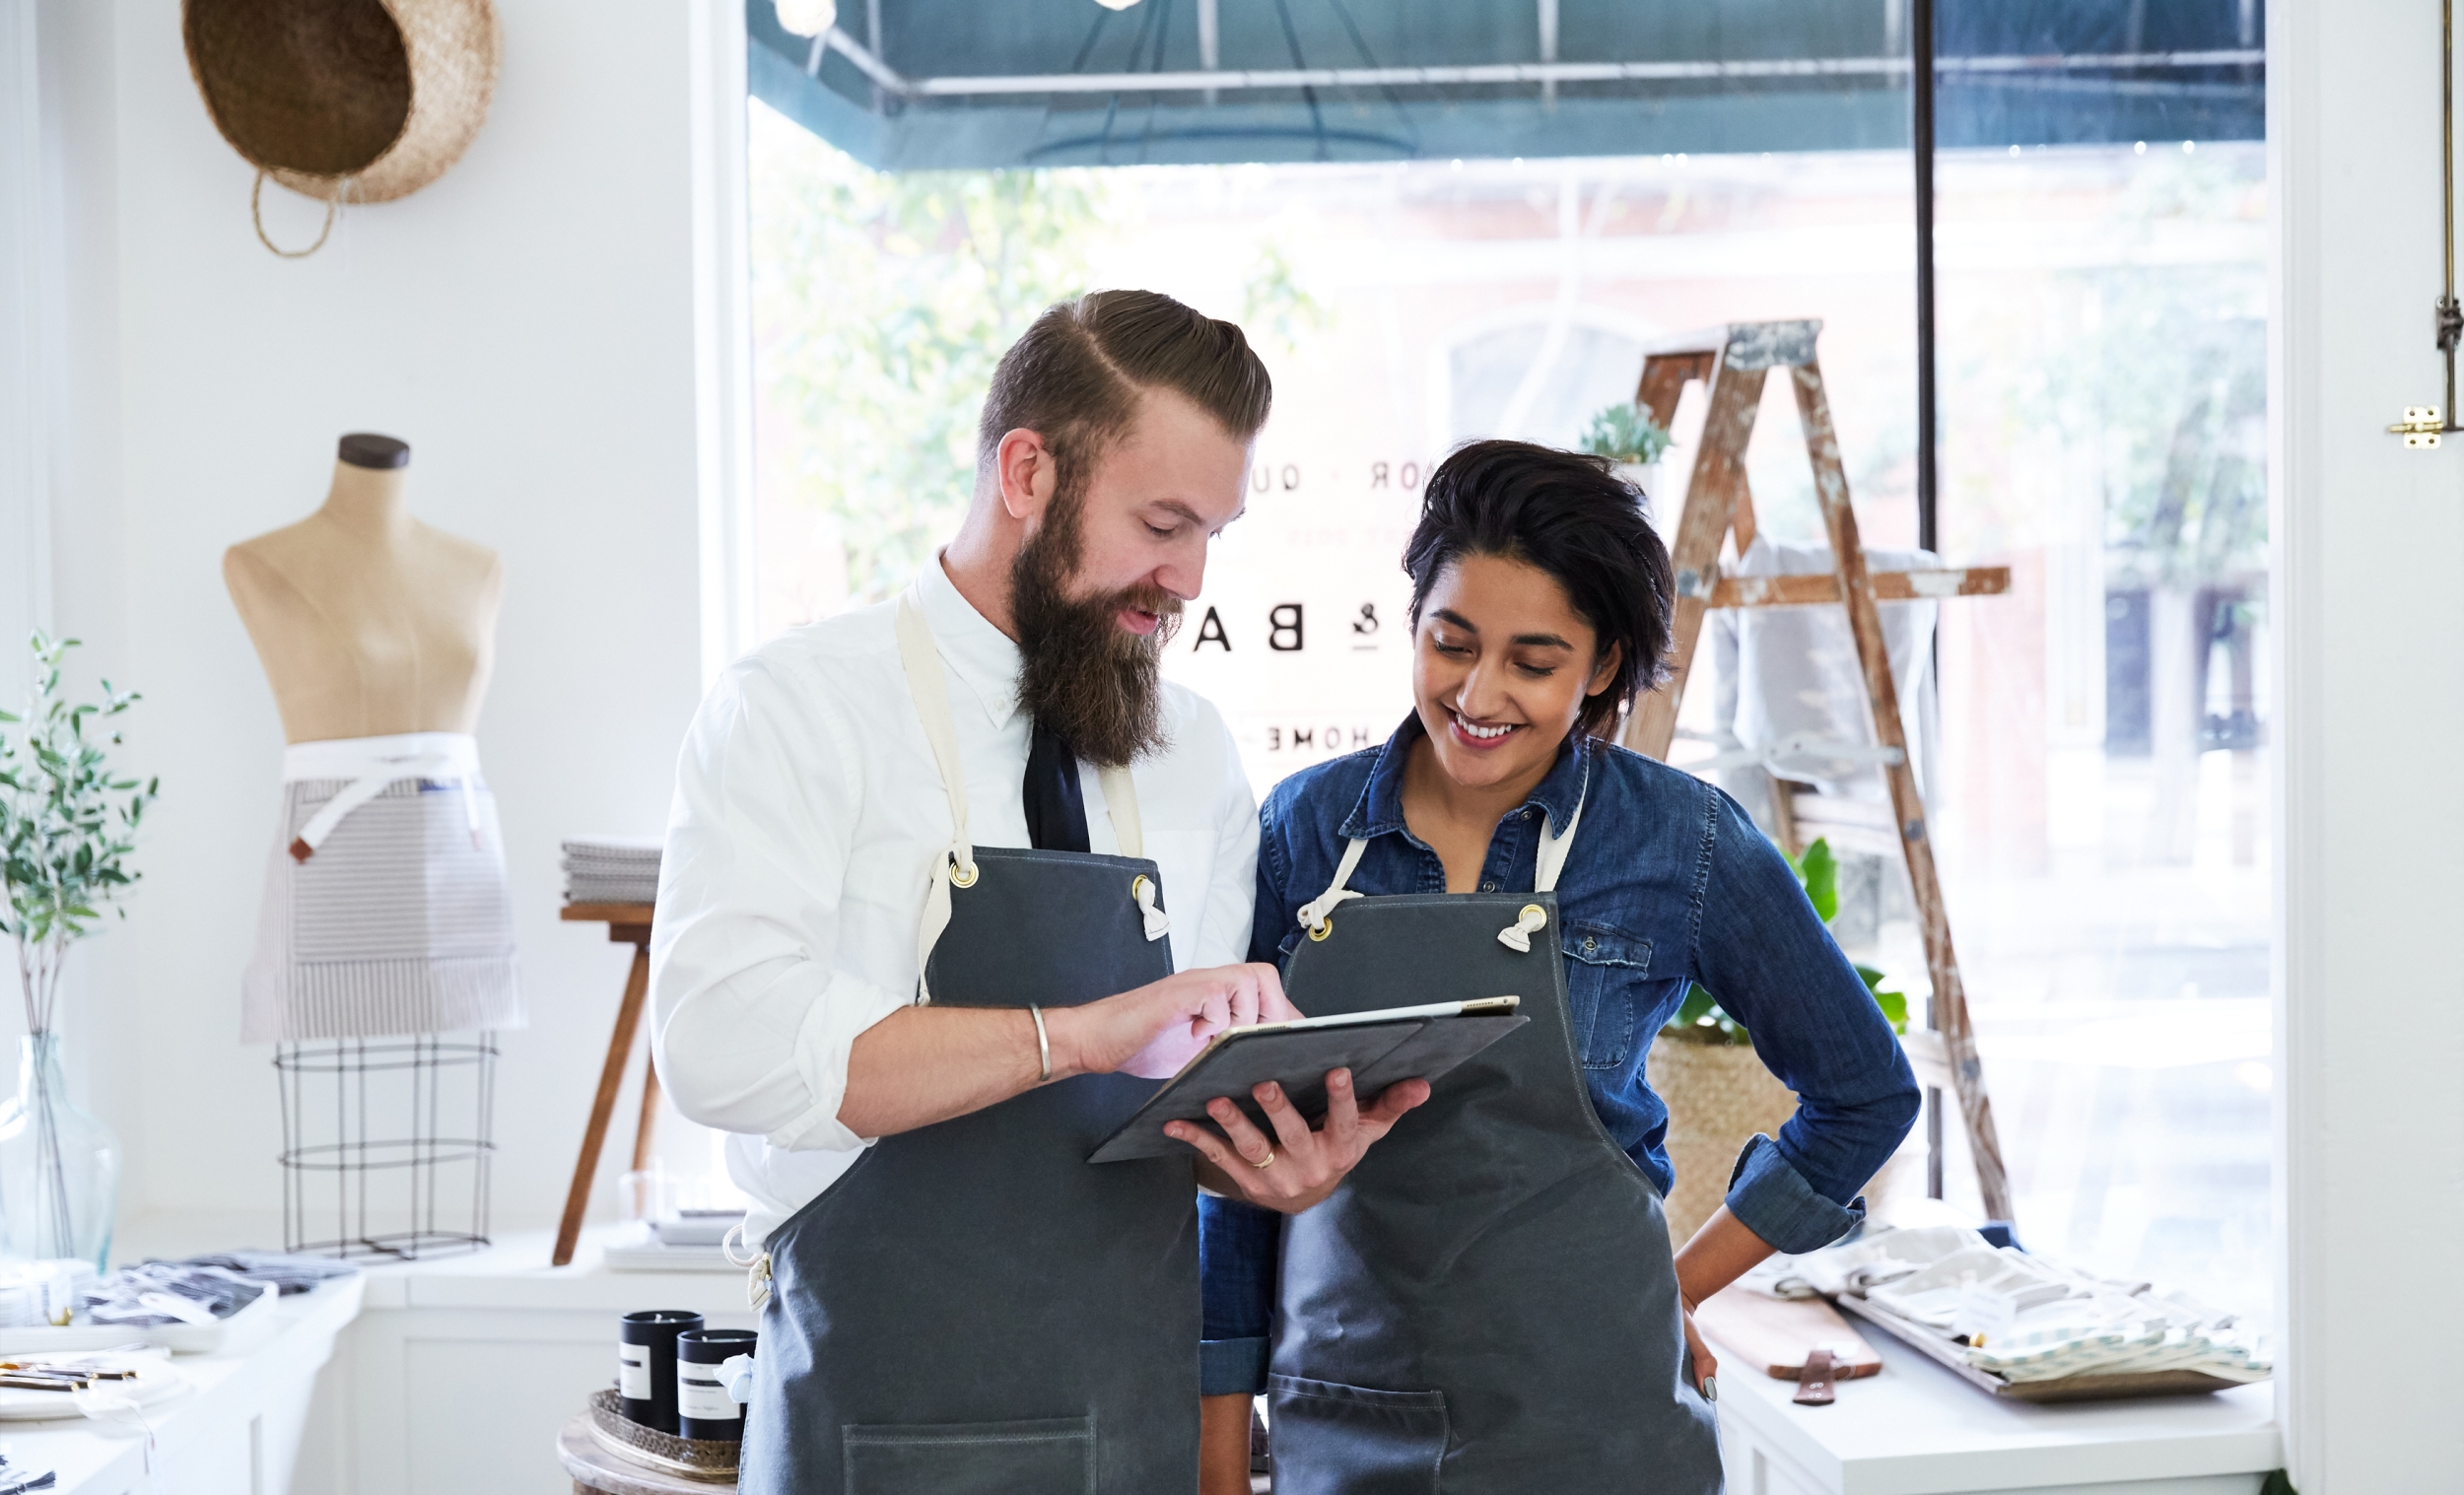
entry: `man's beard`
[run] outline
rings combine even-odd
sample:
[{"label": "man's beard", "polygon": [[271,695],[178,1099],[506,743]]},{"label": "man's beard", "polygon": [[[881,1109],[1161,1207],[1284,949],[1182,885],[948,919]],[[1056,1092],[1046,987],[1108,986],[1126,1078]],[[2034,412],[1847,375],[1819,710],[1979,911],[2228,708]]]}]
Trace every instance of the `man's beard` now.
[{"label": "man's beard", "polygon": [[[1067,742],[1077,755],[1102,767],[1123,767],[1161,749],[1168,741],[1162,714],[1160,669],[1162,650],[1181,623],[1181,599],[1145,582],[1083,599],[1070,594],[1070,580],[1077,568],[1081,547],[1082,496],[1057,495],[1041,526],[1024,541],[1012,565],[1012,609],[1022,660],[1018,708]],[[1116,617],[1124,607],[1155,613],[1160,623],[1153,635],[1139,636],[1122,627]]]}]

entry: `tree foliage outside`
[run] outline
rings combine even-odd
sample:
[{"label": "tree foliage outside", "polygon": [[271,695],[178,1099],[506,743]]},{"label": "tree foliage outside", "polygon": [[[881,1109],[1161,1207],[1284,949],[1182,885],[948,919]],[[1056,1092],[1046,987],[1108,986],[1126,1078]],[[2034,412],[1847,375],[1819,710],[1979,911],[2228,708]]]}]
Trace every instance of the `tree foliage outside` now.
[{"label": "tree foliage outside", "polygon": [[[2027,434],[2047,431],[2072,449],[2093,452],[2103,486],[2108,572],[2116,582],[2183,588],[2264,573],[2266,540],[2266,324],[2264,262],[2170,264],[2163,249],[2166,235],[2264,221],[2264,181],[2252,164],[2213,156],[2177,156],[2137,170],[2107,227],[2111,248],[2125,262],[2052,276],[2044,303],[2024,309],[2003,307],[1992,334],[1972,348],[1946,388],[1995,391],[1998,399],[1962,402],[1956,421],[1977,420],[1988,427],[1951,434],[1979,439],[1987,449],[2024,450]],[[2031,331],[2041,340],[2031,357],[2012,359],[2005,339]],[[1945,501],[1968,511],[1995,508],[1995,495],[1962,493]]]},{"label": "tree foliage outside", "polygon": [[1242,287],[1241,325],[1254,347],[1275,349],[1287,353],[1297,352],[1309,339],[1333,330],[1337,323],[1335,308],[1310,293],[1300,281],[1284,243],[1270,237],[1260,242],[1256,259]]},{"label": "tree foliage outside", "polygon": [[835,517],[845,551],[849,599],[869,602],[894,594],[955,527],[973,493],[976,419],[998,357],[1046,305],[1090,290],[1091,255],[1117,222],[1118,191],[1104,173],[1091,170],[886,173],[873,171],[782,118],[755,111],[753,291],[758,376],[790,426],[784,462],[795,504]]}]

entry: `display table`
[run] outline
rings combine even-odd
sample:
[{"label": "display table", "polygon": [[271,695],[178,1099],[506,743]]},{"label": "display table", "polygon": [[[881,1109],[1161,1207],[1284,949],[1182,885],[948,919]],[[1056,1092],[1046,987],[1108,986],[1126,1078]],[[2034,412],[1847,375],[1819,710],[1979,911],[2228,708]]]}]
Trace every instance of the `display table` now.
[{"label": "display table", "polygon": [[[195,1386],[188,1394],[149,1410],[161,1485],[149,1485],[145,1439],[77,1416],[38,1422],[0,1423],[0,1437],[15,1463],[56,1470],[58,1495],[146,1495],[155,1488],[183,1495],[271,1495],[295,1489],[293,1476],[318,1377],[334,1350],[337,1338],[362,1310],[364,1279],[352,1278],[277,1302],[266,1310],[274,1319],[254,1344],[235,1353],[176,1356],[173,1363]],[[303,1480],[295,1488],[304,1492],[316,1486]]]},{"label": "display table", "polygon": [[2283,1464],[2270,1383],[2212,1394],[2047,1406],[2009,1402],[1986,1394],[1877,1328],[1859,1326],[1885,1361],[1879,1376],[1837,1383],[1835,1405],[1804,1408],[1791,1403],[1797,1386],[1749,1371],[1741,1358],[1723,1353],[1719,1407],[1728,1489],[1741,1495],[1979,1495],[2007,1491],[2048,1495],[2256,1495],[2265,1473]]}]

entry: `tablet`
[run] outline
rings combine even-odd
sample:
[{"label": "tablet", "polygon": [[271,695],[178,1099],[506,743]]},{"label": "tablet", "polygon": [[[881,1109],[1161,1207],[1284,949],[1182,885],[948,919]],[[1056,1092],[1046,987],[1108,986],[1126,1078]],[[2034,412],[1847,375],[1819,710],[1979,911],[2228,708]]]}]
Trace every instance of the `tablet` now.
[{"label": "tablet", "polygon": [[1274,1081],[1301,1115],[1315,1124],[1327,1113],[1326,1073],[1341,1066],[1353,1070],[1355,1094],[1365,1106],[1390,1084],[1415,1076],[1433,1080],[1530,1021],[1516,1012],[1520,997],[1509,996],[1378,1010],[1234,1028],[1219,1035],[1088,1156],[1091,1164],[1194,1153],[1189,1144],[1166,1135],[1163,1127],[1172,1121],[1206,1121],[1206,1105],[1217,1097],[1231,1097],[1269,1137],[1274,1131],[1251,1094],[1254,1085]]}]

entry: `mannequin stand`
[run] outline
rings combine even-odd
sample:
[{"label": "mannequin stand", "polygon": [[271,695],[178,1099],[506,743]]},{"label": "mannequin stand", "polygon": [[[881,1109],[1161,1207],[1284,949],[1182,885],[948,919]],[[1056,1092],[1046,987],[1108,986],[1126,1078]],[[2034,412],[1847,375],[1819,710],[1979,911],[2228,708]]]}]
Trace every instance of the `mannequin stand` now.
[{"label": "mannequin stand", "polygon": [[[649,953],[653,906],[646,904],[571,904],[563,908],[559,917],[566,921],[607,923],[611,942],[634,944],[635,951],[560,1225],[551,1264],[562,1267],[572,1261],[616,1100],[628,1066],[647,994],[650,971]],[[645,1077],[633,1156],[634,1171],[649,1168],[660,1092],[653,1061],[646,1058]]]},{"label": "mannequin stand", "polygon": [[291,1041],[278,1045],[275,1061],[284,1108],[285,1250],[297,1253],[408,1260],[479,1250],[489,1245],[489,1176],[493,1158],[492,1120],[496,1047],[493,1033]]}]

